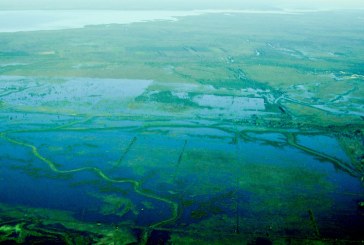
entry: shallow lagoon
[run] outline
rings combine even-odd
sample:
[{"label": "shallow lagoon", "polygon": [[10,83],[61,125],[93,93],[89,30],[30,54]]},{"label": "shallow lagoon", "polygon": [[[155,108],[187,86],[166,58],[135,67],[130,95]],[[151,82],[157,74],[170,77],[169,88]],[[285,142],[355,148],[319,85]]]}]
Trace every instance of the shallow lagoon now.
[{"label": "shallow lagoon", "polygon": [[[164,12],[157,15],[169,21],[151,21],[157,12],[120,12],[116,11],[0,12],[0,30],[4,31],[46,30],[38,32],[1,33],[0,92],[0,243],[26,243],[115,244],[187,244],[310,244],[314,243],[345,244],[362,241],[363,213],[363,137],[361,112],[363,39],[361,11],[332,11],[286,15],[287,11],[246,11],[204,15],[194,12]],[[23,23],[19,22],[19,16],[32,19]],[[118,25],[119,21],[130,21],[128,25]]]},{"label": "shallow lagoon", "polygon": [[[357,200],[364,197],[360,180],[346,173],[336,169],[330,161],[320,160],[279,140],[262,142],[264,134],[260,137],[259,142],[239,140],[233,144],[229,138],[217,135],[215,139],[198,135],[181,138],[149,132],[137,126],[133,131],[109,130],[66,129],[40,132],[9,133],[1,141],[1,156],[2,162],[1,183],[2,202],[9,205],[62,210],[71,212],[71,216],[80,222],[95,222],[105,224],[122,224],[132,227],[149,227],[174,217],[173,220],[160,227],[168,228],[171,233],[182,228],[189,230],[193,227],[203,233],[213,231],[236,235],[237,229],[244,234],[263,234],[267,231],[272,237],[289,235],[292,231],[296,237],[316,237],[315,225],[319,227],[321,236],[335,237],[335,229],[350,235],[359,236],[355,229],[364,222],[357,209]],[[342,224],[349,218],[356,224],[352,227]],[[317,224],[311,224],[310,212],[314,214]],[[178,214],[174,214],[173,204],[178,205]],[[134,181],[140,186],[137,191],[133,186]],[[216,223],[222,216],[225,223]],[[37,154],[31,151],[31,146],[35,147]],[[345,212],[344,218],[339,216]],[[118,183],[113,181],[125,181]]]},{"label": "shallow lagoon", "polygon": [[[277,240],[287,237],[295,239],[345,239],[362,237],[359,228],[364,225],[362,210],[358,209],[358,201],[364,198],[360,174],[354,168],[334,137],[318,132],[308,134],[304,132],[288,130],[266,131],[250,129],[237,129],[232,122],[202,118],[201,110],[213,110],[214,105],[192,105],[190,117],[166,110],[161,117],[157,108],[148,115],[143,113],[143,100],[139,100],[135,110],[124,110],[152,85],[152,81],[124,80],[108,80],[108,86],[97,87],[101,80],[93,79],[63,79],[59,84],[38,80],[36,84],[46,92],[32,93],[35,83],[29,83],[29,88],[22,86],[23,90],[14,92],[11,88],[29,78],[3,78],[7,83],[2,92],[5,105],[0,143],[1,172],[0,176],[1,220],[7,224],[17,224],[15,220],[21,219],[24,234],[32,234],[32,219],[39,219],[42,224],[57,224],[61,230],[74,229],[79,231],[90,225],[102,227],[113,234],[121,231],[112,227],[122,227],[130,239],[141,242],[182,238],[208,241],[212,239],[249,240],[259,238]],[[57,113],[47,112],[44,108],[63,97],[72,102],[61,107]],[[95,95],[106,103],[85,103]],[[30,210],[34,210],[22,218],[14,210]],[[21,99],[33,105],[32,110],[23,107]],[[85,96],[81,96],[83,88],[89,87]],[[64,111],[73,111],[73,115],[64,116]],[[36,210],[47,210],[47,217]],[[105,104],[113,114],[105,113]],[[90,233],[86,236],[97,240],[94,234]],[[21,239],[11,232],[7,235]],[[56,215],[65,211],[68,215]],[[92,106],[98,109],[91,113]],[[210,238],[213,232],[217,237]]]}]

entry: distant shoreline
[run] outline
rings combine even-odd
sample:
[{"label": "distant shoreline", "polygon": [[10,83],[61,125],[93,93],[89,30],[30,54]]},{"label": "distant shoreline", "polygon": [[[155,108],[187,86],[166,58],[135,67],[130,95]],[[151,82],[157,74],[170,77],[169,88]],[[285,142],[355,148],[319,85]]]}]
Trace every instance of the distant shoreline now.
[{"label": "distant shoreline", "polygon": [[81,10],[0,10],[0,33],[8,33],[26,31],[46,31],[83,28],[90,25],[126,24],[154,21],[177,21],[178,17],[195,16],[204,14],[229,13],[256,14],[299,14],[311,12],[319,12],[312,10],[233,10],[220,10],[208,9],[206,10],[174,11],[160,10],[161,11],[153,10]]}]

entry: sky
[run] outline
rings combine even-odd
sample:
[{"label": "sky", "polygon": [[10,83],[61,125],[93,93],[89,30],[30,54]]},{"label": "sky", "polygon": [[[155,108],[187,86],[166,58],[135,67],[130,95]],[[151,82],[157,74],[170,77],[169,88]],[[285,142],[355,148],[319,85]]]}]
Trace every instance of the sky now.
[{"label": "sky", "polygon": [[186,0],[26,0],[0,0],[0,10],[13,10],[46,9],[94,9],[141,10],[151,9],[156,10],[178,10],[201,9],[283,9],[308,9],[312,10],[319,9],[364,9],[364,0],[269,0]]}]

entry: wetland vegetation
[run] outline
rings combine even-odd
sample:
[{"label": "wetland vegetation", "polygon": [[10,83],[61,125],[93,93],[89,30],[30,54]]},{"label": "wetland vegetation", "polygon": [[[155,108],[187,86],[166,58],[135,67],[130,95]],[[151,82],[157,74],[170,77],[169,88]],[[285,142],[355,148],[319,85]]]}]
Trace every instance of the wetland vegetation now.
[{"label": "wetland vegetation", "polygon": [[0,32],[0,243],[47,244],[230,244],[358,244],[363,241],[364,207],[364,100],[364,11],[286,11],[266,12],[212,11],[201,14],[180,14],[178,18],[123,24],[98,24],[71,29]]}]

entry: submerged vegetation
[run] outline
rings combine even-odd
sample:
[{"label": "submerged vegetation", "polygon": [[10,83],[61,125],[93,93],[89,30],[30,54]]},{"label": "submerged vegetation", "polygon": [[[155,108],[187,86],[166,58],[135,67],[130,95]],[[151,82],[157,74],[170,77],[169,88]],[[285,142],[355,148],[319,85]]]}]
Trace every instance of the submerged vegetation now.
[{"label": "submerged vegetation", "polygon": [[364,200],[363,93],[363,20],[361,11],[335,11],[282,14],[263,13],[213,13],[196,16],[180,17],[178,21],[158,21],[120,25],[97,25],[76,29],[64,30],[0,33],[0,242],[26,243],[107,244],[232,244],[311,243],[344,244],[364,241],[361,228],[364,224],[363,204]]}]

